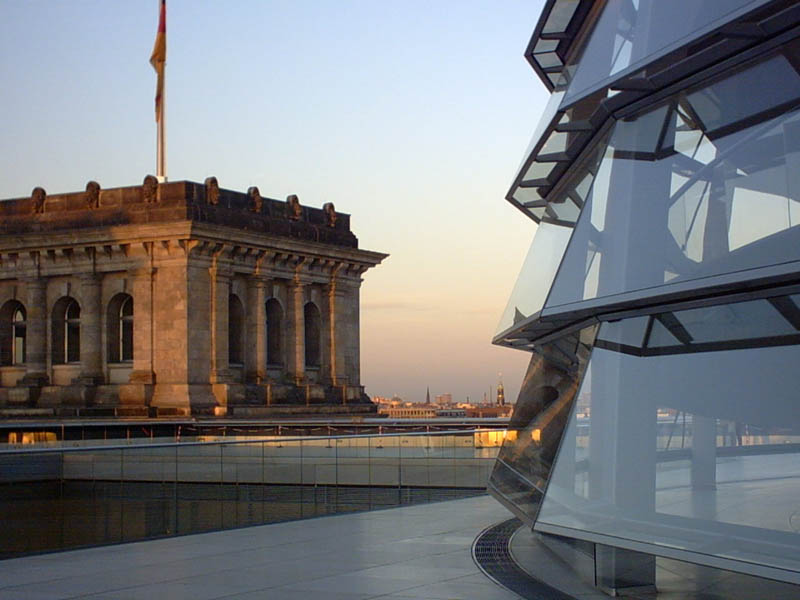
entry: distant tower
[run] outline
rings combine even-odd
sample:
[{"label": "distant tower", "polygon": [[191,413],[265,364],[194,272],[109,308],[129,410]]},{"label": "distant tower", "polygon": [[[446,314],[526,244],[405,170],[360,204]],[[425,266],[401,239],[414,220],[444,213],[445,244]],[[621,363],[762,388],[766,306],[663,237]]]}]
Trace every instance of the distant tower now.
[{"label": "distant tower", "polygon": [[502,373],[499,374],[499,379],[497,387],[497,393],[496,402],[498,406],[505,406],[504,389],[502,379]]},{"label": "distant tower", "polygon": [[430,396],[429,385],[426,390],[426,404],[430,405]]}]

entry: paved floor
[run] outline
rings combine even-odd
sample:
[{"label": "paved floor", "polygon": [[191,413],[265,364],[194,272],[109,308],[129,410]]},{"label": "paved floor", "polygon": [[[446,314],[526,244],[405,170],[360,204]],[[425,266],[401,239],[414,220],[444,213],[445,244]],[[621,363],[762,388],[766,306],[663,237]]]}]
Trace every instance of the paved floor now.
[{"label": "paved floor", "polygon": [[[778,582],[659,557],[656,560],[656,579],[657,593],[629,593],[628,598],[644,600],[764,600],[797,600],[800,596],[800,586]],[[579,600],[606,600],[610,597],[582,582],[565,563],[536,538],[529,528],[523,527],[513,535],[511,545],[512,554],[517,563],[532,577],[548,583]]]},{"label": "paved floor", "polygon": [[0,561],[0,600],[50,600],[76,598],[127,600],[132,599],[158,600],[163,599],[293,600],[323,598],[327,600],[400,599],[449,600],[519,600],[518,596],[496,585],[478,570],[471,556],[471,544],[483,528],[509,517],[509,513],[489,496],[346,515],[341,515],[248,528],[50,554]]}]

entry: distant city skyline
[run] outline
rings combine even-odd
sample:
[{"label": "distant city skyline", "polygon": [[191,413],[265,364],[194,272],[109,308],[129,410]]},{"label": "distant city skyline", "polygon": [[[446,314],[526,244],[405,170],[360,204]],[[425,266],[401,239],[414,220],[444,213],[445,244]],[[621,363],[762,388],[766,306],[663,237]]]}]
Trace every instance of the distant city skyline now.
[{"label": "distant city skyline", "polygon": [[[306,205],[333,202],[338,211],[349,213],[362,248],[390,253],[390,257],[367,277],[362,290],[362,379],[368,394],[424,398],[425,388],[478,402],[502,371],[507,401],[514,401],[529,357],[526,353],[491,346],[490,341],[536,226],[502,200],[522,151],[548,95],[521,55],[544,2],[343,3],[242,1],[232,4],[168,0],[167,65],[168,172],[170,181],[217,176],[222,187],[243,190],[256,184],[265,196],[283,198],[295,192]],[[149,63],[158,20],[158,2],[114,3],[92,0],[76,3],[0,1],[0,75],[3,79],[0,198],[28,196],[36,185],[54,193],[82,190],[90,179],[106,187],[137,184],[155,170],[154,73]]]}]

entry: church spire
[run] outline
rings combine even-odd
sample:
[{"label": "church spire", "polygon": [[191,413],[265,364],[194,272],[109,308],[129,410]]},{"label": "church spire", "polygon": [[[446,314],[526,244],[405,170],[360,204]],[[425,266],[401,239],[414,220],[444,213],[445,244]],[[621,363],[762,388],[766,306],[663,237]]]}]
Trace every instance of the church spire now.
[{"label": "church spire", "polygon": [[429,385],[426,390],[426,404],[430,404],[430,396]]},{"label": "church spire", "polygon": [[502,381],[502,373],[498,374],[499,380],[497,386],[497,391],[496,404],[499,406],[505,406],[504,387]]}]

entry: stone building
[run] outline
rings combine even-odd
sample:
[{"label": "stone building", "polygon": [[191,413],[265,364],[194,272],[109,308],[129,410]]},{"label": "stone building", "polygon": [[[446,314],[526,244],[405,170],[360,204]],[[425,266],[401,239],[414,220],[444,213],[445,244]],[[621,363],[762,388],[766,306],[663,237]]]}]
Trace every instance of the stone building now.
[{"label": "stone building", "polygon": [[261,197],[257,187],[250,188],[247,194],[221,189],[213,176],[201,184],[185,181],[160,184],[150,175],[142,185],[104,190],[91,181],[84,192],[48,196],[42,188],[35,188],[31,197],[0,202],[0,408],[4,414],[73,415],[255,415],[374,412],[359,382],[359,291],[362,274],[387,256],[361,249],[349,226],[349,215],[337,213],[331,203],[321,210],[302,206],[294,195],[285,202]]}]

